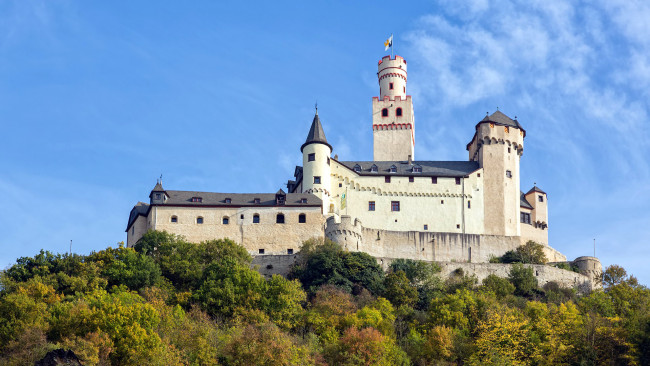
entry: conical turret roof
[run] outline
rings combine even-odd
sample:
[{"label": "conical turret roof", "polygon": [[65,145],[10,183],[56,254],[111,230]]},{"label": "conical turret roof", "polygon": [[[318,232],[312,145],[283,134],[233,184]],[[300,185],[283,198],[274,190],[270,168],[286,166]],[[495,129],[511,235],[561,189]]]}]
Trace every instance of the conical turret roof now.
[{"label": "conical turret roof", "polygon": [[309,132],[305,142],[301,147],[301,152],[303,151],[304,147],[310,144],[314,143],[318,143],[323,144],[327,146],[332,150],[331,145],[327,142],[324,131],[317,112],[316,112]]}]

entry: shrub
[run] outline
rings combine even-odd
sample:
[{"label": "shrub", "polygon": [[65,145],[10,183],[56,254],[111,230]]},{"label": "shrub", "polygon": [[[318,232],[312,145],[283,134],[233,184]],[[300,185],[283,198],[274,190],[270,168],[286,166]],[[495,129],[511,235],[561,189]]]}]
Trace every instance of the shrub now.
[{"label": "shrub", "polygon": [[521,296],[529,296],[533,294],[534,290],[536,290],[538,285],[538,281],[534,275],[532,268],[523,266],[523,265],[518,263],[513,265],[510,271],[508,279],[514,285],[515,289],[515,294]]}]

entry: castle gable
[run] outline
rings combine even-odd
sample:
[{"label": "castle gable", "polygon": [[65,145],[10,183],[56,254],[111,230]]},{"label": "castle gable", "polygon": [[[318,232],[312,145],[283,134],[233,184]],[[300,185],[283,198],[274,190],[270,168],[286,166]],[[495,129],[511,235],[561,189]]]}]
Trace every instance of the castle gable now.
[{"label": "castle gable", "polygon": [[[447,177],[464,177],[479,169],[479,164],[474,161],[414,161],[410,164],[404,161],[341,161],[339,163],[354,171],[359,175],[364,176],[374,176],[390,174],[390,175],[405,176]],[[373,165],[377,167],[377,172],[372,169]],[[395,172],[390,172],[393,165],[395,168]],[[420,167],[422,171],[417,171],[416,167]]]}]

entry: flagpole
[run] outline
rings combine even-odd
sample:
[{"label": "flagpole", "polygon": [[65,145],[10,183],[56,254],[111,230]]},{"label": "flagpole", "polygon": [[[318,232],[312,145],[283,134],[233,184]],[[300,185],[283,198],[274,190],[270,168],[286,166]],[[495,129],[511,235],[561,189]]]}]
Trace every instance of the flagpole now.
[{"label": "flagpole", "polygon": [[394,57],[394,41],[393,34],[391,34],[391,59],[395,58]]}]

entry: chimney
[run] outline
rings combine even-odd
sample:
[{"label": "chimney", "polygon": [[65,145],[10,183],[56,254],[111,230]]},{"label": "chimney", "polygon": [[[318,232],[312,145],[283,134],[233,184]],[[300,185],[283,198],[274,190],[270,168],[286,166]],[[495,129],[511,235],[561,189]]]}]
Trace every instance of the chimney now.
[{"label": "chimney", "polygon": [[411,165],[412,163],[412,156],[410,155],[408,155],[408,164]]}]

